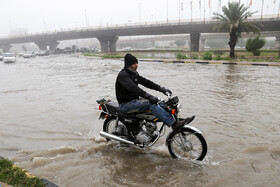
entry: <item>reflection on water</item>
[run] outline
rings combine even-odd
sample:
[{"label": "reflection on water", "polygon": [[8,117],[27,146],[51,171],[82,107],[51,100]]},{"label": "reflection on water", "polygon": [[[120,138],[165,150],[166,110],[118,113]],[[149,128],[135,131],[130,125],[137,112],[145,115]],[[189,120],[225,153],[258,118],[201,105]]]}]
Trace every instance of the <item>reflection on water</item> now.
[{"label": "reflection on water", "polygon": [[[279,186],[280,150],[279,146],[280,138],[280,99],[278,94],[280,87],[280,69],[275,67],[236,66],[228,65],[174,64],[139,62],[138,70],[140,74],[172,90],[174,94],[179,96],[180,101],[183,105],[182,117],[197,115],[192,125],[202,131],[208,143],[209,149],[206,159],[202,162],[196,163],[186,160],[175,160],[170,157],[163,138],[153,147],[149,149],[141,149],[129,147],[122,147],[117,143],[113,142],[107,143],[98,134],[102,127],[103,121],[98,120],[99,113],[96,100],[104,97],[115,100],[114,88],[115,78],[124,63],[120,60],[112,60],[85,57],[77,55],[63,55],[28,59],[19,58],[15,64],[0,63],[0,154],[11,159],[37,176],[46,178],[60,186],[215,186]],[[160,92],[150,91],[154,95],[164,97]]]}]

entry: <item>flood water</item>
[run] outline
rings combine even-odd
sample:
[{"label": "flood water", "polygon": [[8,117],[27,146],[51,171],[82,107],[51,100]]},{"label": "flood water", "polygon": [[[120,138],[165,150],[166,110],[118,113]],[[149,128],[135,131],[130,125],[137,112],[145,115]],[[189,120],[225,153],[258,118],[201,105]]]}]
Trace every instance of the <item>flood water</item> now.
[{"label": "flood water", "polygon": [[[115,100],[114,85],[117,74],[123,66],[123,60],[115,60],[101,59],[97,57],[85,57],[76,54],[58,56],[38,57],[31,59],[18,58],[16,63],[10,64],[0,63],[0,155],[8,158],[38,177],[47,179],[60,186],[185,186],[280,186],[280,96],[280,67],[274,67],[186,64],[168,64],[157,62],[139,62],[138,70],[140,74],[167,88],[171,89],[183,105],[182,117],[196,115],[195,120],[190,124],[201,130],[208,144],[208,154],[203,162],[194,162],[187,160],[175,160],[170,156],[163,137],[151,149],[141,149],[129,147],[121,147],[115,142],[107,143],[98,135],[104,121],[98,119],[100,113],[96,100],[104,98]],[[151,91],[150,93],[164,98],[162,93]]]}]

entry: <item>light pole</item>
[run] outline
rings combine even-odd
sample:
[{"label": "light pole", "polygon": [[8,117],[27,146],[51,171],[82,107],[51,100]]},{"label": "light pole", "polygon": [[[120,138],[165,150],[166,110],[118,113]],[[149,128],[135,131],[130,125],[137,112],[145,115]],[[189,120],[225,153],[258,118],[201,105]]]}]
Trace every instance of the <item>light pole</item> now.
[{"label": "light pole", "polygon": [[179,24],[180,22],[180,11],[181,13],[180,4],[180,0],[179,1],[179,7],[178,5],[179,9]]},{"label": "light pole", "polygon": [[168,0],[167,1],[167,24],[168,22]]},{"label": "light pole", "polygon": [[279,3],[278,13],[278,17],[279,19],[280,7],[280,1]]},{"label": "light pole", "polygon": [[141,1],[139,4],[139,13],[140,25],[141,23]]},{"label": "light pole", "polygon": [[263,8],[264,0],[262,0],[262,4],[261,13],[261,20],[263,17]]},{"label": "light pole", "polygon": [[205,0],[204,1],[204,23],[205,21]]}]

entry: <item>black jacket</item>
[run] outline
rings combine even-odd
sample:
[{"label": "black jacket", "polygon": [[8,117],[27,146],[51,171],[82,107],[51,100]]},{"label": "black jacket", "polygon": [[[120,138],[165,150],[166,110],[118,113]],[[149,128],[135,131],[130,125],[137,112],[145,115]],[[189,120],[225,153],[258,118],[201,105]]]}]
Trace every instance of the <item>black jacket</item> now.
[{"label": "black jacket", "polygon": [[139,99],[139,96],[143,98],[146,92],[140,88],[138,87],[138,83],[148,88],[153,89],[158,91],[160,87],[159,85],[141,76],[136,72],[131,71],[127,69],[122,69],[119,73],[117,77],[115,85],[116,93],[116,97],[119,104],[127,102],[135,99]]}]

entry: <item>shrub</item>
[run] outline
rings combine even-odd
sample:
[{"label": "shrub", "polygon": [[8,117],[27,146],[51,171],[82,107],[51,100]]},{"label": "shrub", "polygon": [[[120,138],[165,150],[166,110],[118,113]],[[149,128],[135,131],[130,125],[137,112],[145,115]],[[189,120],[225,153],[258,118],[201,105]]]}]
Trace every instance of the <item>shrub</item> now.
[{"label": "shrub", "polygon": [[176,59],[187,59],[187,56],[180,53],[179,52],[176,56]]},{"label": "shrub", "polygon": [[212,60],[212,53],[210,52],[205,52],[207,53],[203,54],[203,58],[202,56],[203,60]]},{"label": "shrub", "polygon": [[216,55],[223,55],[225,52],[221,50],[216,50],[212,52]]},{"label": "shrub", "polygon": [[222,57],[220,55],[216,55],[214,58],[214,60],[222,60]]},{"label": "shrub", "polygon": [[198,56],[194,55],[192,55],[191,54],[190,59],[198,59]]},{"label": "shrub", "polygon": [[252,52],[254,56],[260,56],[261,52],[258,48],[257,50],[253,51]]},{"label": "shrub", "polygon": [[258,37],[257,37],[253,39],[249,39],[246,44],[246,49],[248,52],[252,52],[254,56],[259,56],[261,52],[260,52],[259,48],[260,50],[264,45],[267,42],[263,39],[260,39],[259,35]]}]

